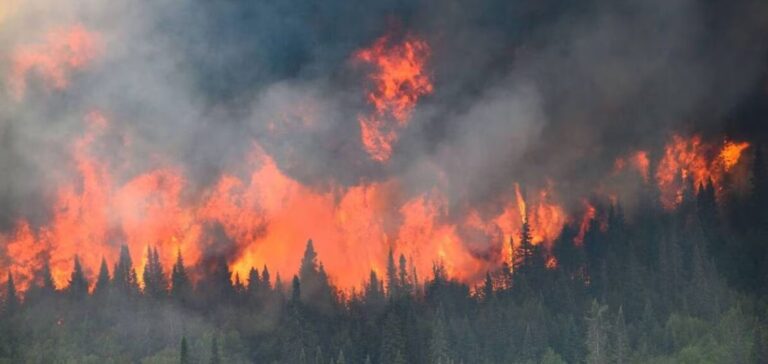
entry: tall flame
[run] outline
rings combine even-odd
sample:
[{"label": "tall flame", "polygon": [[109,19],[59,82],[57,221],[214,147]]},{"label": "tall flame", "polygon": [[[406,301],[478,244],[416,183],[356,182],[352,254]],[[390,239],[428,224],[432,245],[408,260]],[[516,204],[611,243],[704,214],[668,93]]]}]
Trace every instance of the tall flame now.
[{"label": "tall flame", "polygon": [[745,142],[733,142],[727,141],[721,146],[712,145],[704,143],[699,136],[695,135],[687,139],[676,134],[665,148],[665,152],[656,172],[656,178],[661,194],[661,204],[670,210],[681,202],[687,181],[693,184],[694,188],[711,182],[718,193],[723,189],[721,185],[726,172],[730,170],[739,162],[742,153],[750,144]]},{"label": "tall flame", "polygon": [[411,114],[419,98],[432,92],[433,86],[425,67],[430,55],[430,48],[426,42],[410,34],[397,44],[390,36],[384,36],[378,39],[368,48],[362,49],[354,54],[354,60],[372,66],[372,72],[368,75],[373,85],[367,93],[367,99],[373,110],[370,114],[360,115],[358,119],[361,130],[361,142],[371,158],[380,162],[388,160],[392,153],[392,144],[397,141],[399,130],[407,125]]}]

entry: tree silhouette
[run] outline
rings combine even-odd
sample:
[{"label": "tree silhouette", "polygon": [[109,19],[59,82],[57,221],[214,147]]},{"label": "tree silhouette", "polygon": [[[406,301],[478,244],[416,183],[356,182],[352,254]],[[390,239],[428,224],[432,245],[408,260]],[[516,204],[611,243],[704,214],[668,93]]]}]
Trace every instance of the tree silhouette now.
[{"label": "tree silhouette", "polygon": [[71,298],[79,300],[85,298],[88,294],[88,282],[86,279],[80,263],[79,257],[75,254],[74,261],[74,266],[72,271],[67,289],[68,294]]}]

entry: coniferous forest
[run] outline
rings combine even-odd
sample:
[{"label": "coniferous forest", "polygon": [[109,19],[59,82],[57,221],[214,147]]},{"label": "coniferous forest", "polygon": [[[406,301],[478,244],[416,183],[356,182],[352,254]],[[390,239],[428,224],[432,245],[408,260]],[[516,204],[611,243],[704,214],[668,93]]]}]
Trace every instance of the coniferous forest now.
[{"label": "coniferous forest", "polygon": [[[760,363],[768,362],[768,244],[768,187],[765,163],[757,156],[752,169],[752,191],[747,195],[716,199],[712,184],[688,187],[678,208],[665,212],[657,203],[648,202],[629,221],[619,205],[603,206],[578,247],[574,242],[576,231],[568,225],[550,249],[558,264],[549,268],[542,245],[532,245],[529,229],[525,224],[512,261],[495,271],[488,272],[483,283],[472,286],[448,278],[438,260],[430,277],[417,277],[408,267],[407,257],[389,255],[384,276],[372,272],[362,290],[341,291],[331,284],[322,264],[322,254],[308,240],[299,271],[290,276],[273,275],[268,266],[253,267],[247,277],[233,276],[224,260],[211,260],[195,284],[181,254],[172,267],[163,267],[154,248],[146,250],[147,268],[138,273],[125,246],[115,267],[102,263],[96,282],[88,282],[76,258],[67,287],[57,290],[46,266],[39,274],[40,280],[21,301],[11,278],[7,283],[0,330],[0,356],[3,362],[72,363],[477,363]],[[139,273],[144,284],[139,288]]]},{"label": "coniferous forest", "polygon": [[0,0],[0,364],[673,364],[768,364],[768,0]]}]

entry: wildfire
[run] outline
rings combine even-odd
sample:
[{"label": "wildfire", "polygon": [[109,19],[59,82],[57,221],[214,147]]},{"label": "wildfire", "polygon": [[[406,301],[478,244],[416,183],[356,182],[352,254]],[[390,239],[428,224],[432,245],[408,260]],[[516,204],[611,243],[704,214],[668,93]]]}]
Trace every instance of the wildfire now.
[{"label": "wildfire", "polygon": [[749,147],[749,143],[745,142],[740,142],[736,143],[734,142],[726,141],[719,155],[723,163],[724,171],[729,171],[737,164],[740,159],[742,153],[745,149]]},{"label": "wildfire", "polygon": [[582,203],[584,203],[585,207],[585,211],[580,222],[579,226],[579,230],[577,235],[574,239],[575,245],[583,245],[584,238],[589,229],[591,223],[596,217],[596,213],[597,211],[595,207],[586,200]]},{"label": "wildfire", "polygon": [[515,184],[515,203],[507,205],[503,212],[493,220],[503,233],[505,241],[514,241],[516,246],[519,242],[523,222],[529,224],[533,245],[545,242],[551,242],[558,237],[567,220],[565,210],[552,199],[553,194],[551,185],[538,191],[536,197],[530,204],[526,202],[518,184]]},{"label": "wildfire", "polygon": [[650,160],[647,152],[641,150],[633,153],[626,157],[620,157],[615,160],[614,167],[615,173],[624,170],[628,164],[642,177],[644,182],[649,182],[649,178]]},{"label": "wildfire", "polygon": [[392,144],[397,141],[399,130],[407,126],[411,114],[419,99],[433,91],[432,81],[424,68],[430,56],[430,48],[426,42],[409,34],[400,43],[396,42],[389,36],[384,36],[378,39],[369,47],[356,52],[353,56],[355,61],[372,66],[372,70],[368,77],[372,83],[371,89],[367,92],[367,100],[373,108],[372,113],[358,116],[361,132],[361,140],[365,149],[372,159],[382,162],[388,160],[392,153]]},{"label": "wildfire", "polygon": [[703,143],[700,137],[696,136],[686,139],[676,134],[665,148],[665,152],[656,172],[656,178],[661,194],[662,205],[668,209],[672,209],[682,201],[687,182],[691,183],[696,188],[711,181],[714,185],[717,192],[721,191],[721,184],[726,172],[730,170],[739,162],[742,152],[750,145],[745,142],[724,142],[722,146],[711,145]]},{"label": "wildfire", "polygon": [[18,46],[11,54],[12,65],[8,77],[8,86],[13,96],[19,101],[23,98],[27,88],[27,79],[30,73],[35,72],[45,83],[51,89],[61,90],[67,87],[69,82],[69,74],[73,71],[81,69],[88,65],[98,54],[101,48],[99,37],[81,25],[75,25],[70,27],[54,29],[47,34],[43,43]]}]

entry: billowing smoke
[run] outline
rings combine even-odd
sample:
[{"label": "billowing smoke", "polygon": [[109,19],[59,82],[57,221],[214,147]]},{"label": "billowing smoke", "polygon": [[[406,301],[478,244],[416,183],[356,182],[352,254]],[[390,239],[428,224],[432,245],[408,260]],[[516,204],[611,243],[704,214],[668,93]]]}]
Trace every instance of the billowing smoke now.
[{"label": "billowing smoke", "polygon": [[[85,262],[116,255],[118,244],[136,239],[135,255],[141,254],[146,244],[163,246],[164,261],[171,261],[177,248],[198,262],[201,254],[223,254],[237,271],[265,263],[288,269],[296,266],[303,242],[313,236],[332,276],[345,285],[361,281],[369,269],[381,269],[389,247],[408,256],[423,270],[435,259],[448,260],[451,273],[470,280],[507,257],[504,246],[521,221],[515,205],[516,183],[531,202],[527,214],[542,241],[551,238],[549,226],[572,222],[564,214],[583,209],[583,198],[599,191],[603,181],[616,167],[616,161],[640,150],[660,151],[675,133],[742,138],[749,125],[750,98],[763,97],[768,6],[760,1],[727,2],[665,1],[406,2],[398,1],[164,1],[12,0],[0,5],[0,154],[0,267],[10,267],[87,252],[89,241],[103,239],[114,253],[99,252]],[[92,236],[77,236],[62,254],[51,253],[60,243],[40,237],[58,231],[50,222],[70,212],[74,205],[85,211],[67,223]],[[19,221],[29,222],[32,242],[48,241],[31,257],[18,257]],[[368,60],[359,52],[377,47],[388,59]],[[87,173],[107,197],[86,193]],[[62,185],[71,185],[73,203],[61,204]],[[96,139],[87,140],[95,119],[105,119]],[[643,181],[614,180],[618,191]],[[378,133],[373,147],[366,143],[366,127]],[[93,230],[88,215],[103,218]],[[147,227],[141,216],[153,216],[154,225]],[[78,144],[89,158],[76,159]],[[147,189],[165,191],[159,196],[143,192]],[[654,165],[663,156],[650,152]]]}]

